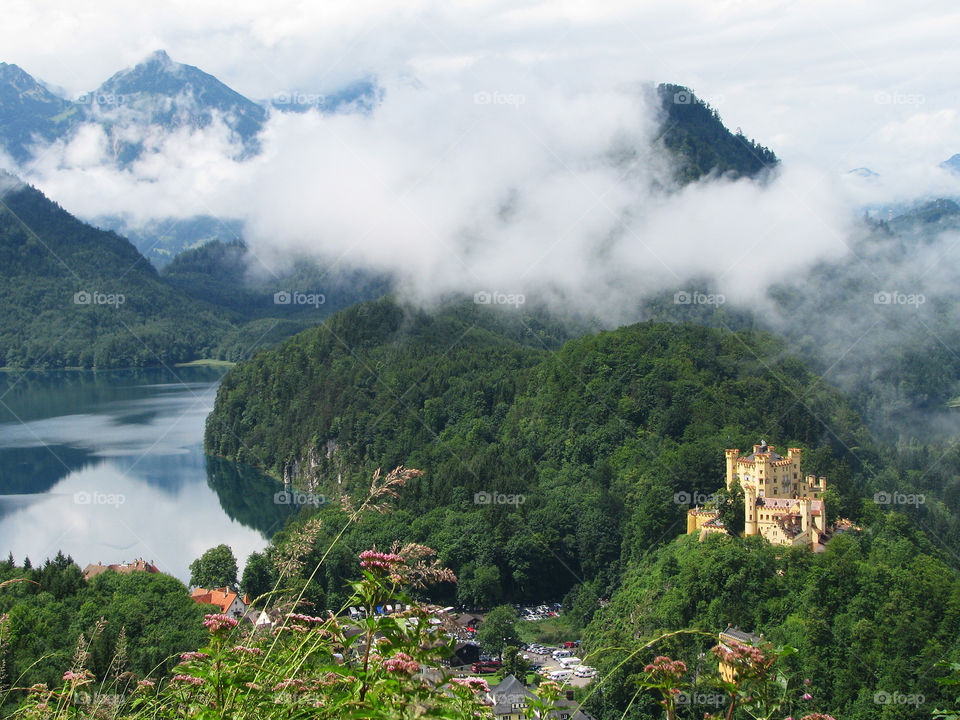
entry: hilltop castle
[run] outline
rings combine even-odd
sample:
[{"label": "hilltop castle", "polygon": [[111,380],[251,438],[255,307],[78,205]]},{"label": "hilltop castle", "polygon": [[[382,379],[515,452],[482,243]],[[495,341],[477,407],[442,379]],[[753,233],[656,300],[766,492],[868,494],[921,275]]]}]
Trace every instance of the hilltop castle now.
[{"label": "hilltop castle", "polygon": [[[829,535],[825,519],[825,507],[822,497],[827,485],[826,477],[803,476],[801,469],[801,449],[789,448],[785,457],[775,452],[775,447],[761,440],[750,455],[741,455],[739,449],[726,449],[726,486],[729,491],[738,482],[744,491],[744,536],[761,535],[771,543],[789,546],[808,546],[815,551],[821,551]],[[695,507],[687,513],[687,534],[699,532],[701,539],[710,532],[726,532],[717,510]]]}]

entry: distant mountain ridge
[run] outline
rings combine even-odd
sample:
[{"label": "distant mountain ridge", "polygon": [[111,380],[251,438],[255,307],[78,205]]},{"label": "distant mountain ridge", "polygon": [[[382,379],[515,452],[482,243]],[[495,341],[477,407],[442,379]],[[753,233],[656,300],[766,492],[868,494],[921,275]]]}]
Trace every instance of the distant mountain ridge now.
[{"label": "distant mountain ridge", "polygon": [[79,221],[34,188],[0,170],[0,368],[37,369],[72,367],[136,367],[165,365],[205,358],[235,360],[322,321],[328,315],[353,303],[378,297],[389,290],[387,279],[335,266],[335,271],[307,261],[255,283],[246,281],[243,246],[214,243],[185,254],[161,275],[127,239]]},{"label": "distant mountain ridge", "polygon": [[92,123],[101,126],[109,138],[114,160],[122,166],[136,159],[145,148],[145,143],[161,140],[164,135],[182,128],[205,128],[218,119],[228,127],[245,154],[255,153],[259,148],[256,140],[271,110],[282,112],[315,109],[324,113],[348,111],[370,112],[383,96],[375,78],[364,77],[340,87],[333,87],[326,95],[310,95],[294,92],[279,93],[270,101],[260,103],[253,101],[197,67],[173,61],[165,50],[158,50],[134,66],[115,73],[97,88],[73,100],[59,97],[18,66],[0,62],[0,146],[19,164],[29,161],[37,148],[58,140],[68,141],[82,124]]}]

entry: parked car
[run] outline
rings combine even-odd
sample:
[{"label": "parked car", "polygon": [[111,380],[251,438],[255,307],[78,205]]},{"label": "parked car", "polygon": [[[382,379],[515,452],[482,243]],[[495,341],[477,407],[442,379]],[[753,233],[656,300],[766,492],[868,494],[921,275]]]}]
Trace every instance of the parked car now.
[{"label": "parked car", "polygon": [[589,666],[584,665],[580,665],[574,669],[574,676],[582,678],[590,678],[595,677],[598,673],[597,669]]},{"label": "parked car", "polygon": [[472,671],[476,673],[490,673],[495,672],[500,668],[502,664],[500,661],[492,660],[493,661],[488,661],[473,663],[471,667]]}]

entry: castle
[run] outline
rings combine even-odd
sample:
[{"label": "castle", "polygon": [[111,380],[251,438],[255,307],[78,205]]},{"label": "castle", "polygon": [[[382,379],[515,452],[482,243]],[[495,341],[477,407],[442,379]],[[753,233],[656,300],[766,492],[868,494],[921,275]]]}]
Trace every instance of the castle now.
[{"label": "castle", "polygon": [[[815,551],[821,551],[829,535],[825,519],[825,507],[822,497],[827,485],[827,478],[810,475],[804,477],[801,470],[801,449],[789,448],[785,457],[777,453],[774,447],[761,440],[750,455],[741,455],[739,449],[726,449],[726,486],[729,491],[738,482],[744,491],[744,536],[759,535],[774,544],[789,546],[808,546]],[[687,534],[699,533],[701,539],[711,532],[727,532],[716,509],[695,507],[687,513]]]}]

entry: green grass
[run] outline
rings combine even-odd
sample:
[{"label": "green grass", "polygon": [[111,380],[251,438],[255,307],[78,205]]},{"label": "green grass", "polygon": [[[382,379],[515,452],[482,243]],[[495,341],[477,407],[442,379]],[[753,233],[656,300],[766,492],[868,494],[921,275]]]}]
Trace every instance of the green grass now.
[{"label": "green grass", "polygon": [[233,367],[237,363],[229,361],[216,359],[199,359],[188,362],[180,363],[176,363],[174,367]]},{"label": "green grass", "polygon": [[527,644],[536,643],[551,645],[559,645],[566,641],[573,641],[581,639],[582,629],[575,627],[567,616],[562,615],[558,617],[529,622],[524,620],[517,623],[517,630],[521,640]]}]

